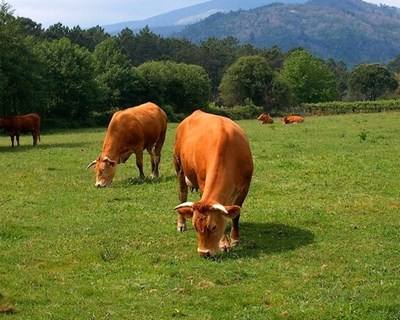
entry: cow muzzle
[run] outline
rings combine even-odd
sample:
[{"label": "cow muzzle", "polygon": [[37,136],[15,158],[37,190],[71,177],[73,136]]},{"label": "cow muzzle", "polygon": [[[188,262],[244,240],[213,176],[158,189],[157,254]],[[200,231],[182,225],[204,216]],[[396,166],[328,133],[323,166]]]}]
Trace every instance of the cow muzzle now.
[{"label": "cow muzzle", "polygon": [[210,258],[215,256],[215,252],[213,252],[210,250],[203,250],[198,248],[198,250],[197,250],[200,256],[200,257],[205,258]]},{"label": "cow muzzle", "polygon": [[104,188],[108,186],[105,182],[99,181],[100,182],[96,182],[95,185],[97,188]]}]

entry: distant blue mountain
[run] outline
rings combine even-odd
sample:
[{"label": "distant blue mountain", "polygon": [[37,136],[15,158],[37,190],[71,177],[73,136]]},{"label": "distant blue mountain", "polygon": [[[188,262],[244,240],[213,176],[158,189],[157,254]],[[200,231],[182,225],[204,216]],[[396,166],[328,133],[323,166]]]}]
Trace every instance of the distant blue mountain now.
[{"label": "distant blue mountain", "polygon": [[379,6],[359,0],[311,0],[303,4],[273,4],[252,9],[226,13],[215,14],[197,23],[189,25],[176,35],[196,42],[200,42],[210,37],[222,38],[232,36],[236,38],[243,43],[249,43],[259,47],[270,47],[276,45],[285,51],[295,48],[304,47],[320,57],[341,60],[352,66],[364,62],[370,63],[381,62],[388,62],[400,53],[400,9],[395,7]]},{"label": "distant blue mountain", "polygon": [[130,21],[104,26],[106,32],[113,34],[119,33],[122,29],[127,28],[134,30],[142,29],[147,25],[155,32],[164,35],[169,35],[183,30],[185,26],[198,22],[216,13],[223,12],[237,11],[241,9],[246,10],[256,8],[274,3],[295,4],[304,3],[308,0],[212,0],[199,4],[176,10],[163,14],[143,20],[135,21]]}]

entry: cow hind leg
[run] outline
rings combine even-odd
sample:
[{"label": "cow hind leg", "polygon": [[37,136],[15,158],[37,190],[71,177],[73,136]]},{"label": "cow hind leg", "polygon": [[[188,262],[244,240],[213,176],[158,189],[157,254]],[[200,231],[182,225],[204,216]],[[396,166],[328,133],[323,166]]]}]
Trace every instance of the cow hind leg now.
[{"label": "cow hind leg", "polygon": [[37,145],[38,137],[37,132],[33,131],[32,134],[33,142],[33,146],[36,146]]},{"label": "cow hind leg", "polygon": [[156,177],[154,173],[155,171],[155,160],[153,148],[147,148],[147,152],[149,153],[151,162],[151,172],[152,172],[150,177],[152,178]]},{"label": "cow hind leg", "polygon": [[155,177],[159,177],[159,166],[161,159],[161,153],[163,145],[165,140],[166,130],[164,130],[161,134],[159,138],[159,139],[155,145],[153,150],[154,158],[154,169],[153,174]]},{"label": "cow hind leg", "polygon": [[10,138],[11,140],[11,144],[13,148],[14,146],[14,135],[11,135]]},{"label": "cow hind leg", "polygon": [[17,134],[16,136],[17,146],[20,146],[20,136]]}]

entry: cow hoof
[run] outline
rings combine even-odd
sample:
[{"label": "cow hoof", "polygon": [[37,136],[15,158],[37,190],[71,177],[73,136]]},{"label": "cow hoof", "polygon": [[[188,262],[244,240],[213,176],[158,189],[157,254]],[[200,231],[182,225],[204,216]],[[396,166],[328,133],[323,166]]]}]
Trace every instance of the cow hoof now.
[{"label": "cow hoof", "polygon": [[178,223],[177,227],[177,231],[183,233],[181,232],[185,232],[187,229],[186,224],[180,223]]},{"label": "cow hoof", "polygon": [[220,241],[219,246],[220,250],[224,252],[229,252],[231,248],[231,246],[229,242],[230,241],[226,241],[228,240],[226,239]]},{"label": "cow hoof", "polygon": [[238,239],[232,239],[231,242],[231,246],[234,247],[238,246],[240,242]]}]

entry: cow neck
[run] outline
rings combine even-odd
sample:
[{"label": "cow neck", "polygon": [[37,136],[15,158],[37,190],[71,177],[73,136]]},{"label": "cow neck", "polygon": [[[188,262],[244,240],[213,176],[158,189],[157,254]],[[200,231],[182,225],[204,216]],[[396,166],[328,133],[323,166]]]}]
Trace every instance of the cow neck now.
[{"label": "cow neck", "polygon": [[235,185],[233,180],[233,176],[227,167],[222,166],[218,166],[209,171],[213,174],[207,174],[204,190],[201,200],[201,202],[211,204],[219,203],[225,205],[230,205],[234,204],[235,200]]},{"label": "cow neck", "polygon": [[120,156],[122,152],[121,148],[122,148],[120,141],[122,141],[119,136],[119,135],[114,132],[112,136],[108,134],[106,136],[105,141],[103,146],[102,157],[107,157],[112,160],[118,162],[116,163],[120,163]]}]

